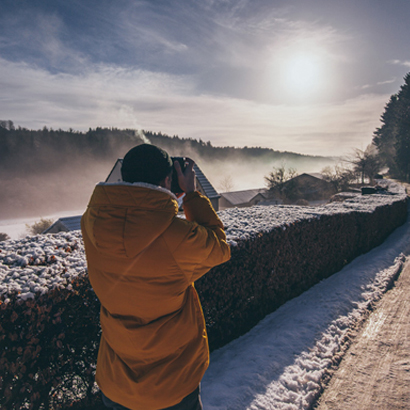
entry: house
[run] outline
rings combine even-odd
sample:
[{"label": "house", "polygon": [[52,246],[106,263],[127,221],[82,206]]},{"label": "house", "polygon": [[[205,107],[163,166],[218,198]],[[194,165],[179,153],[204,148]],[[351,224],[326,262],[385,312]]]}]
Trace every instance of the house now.
[{"label": "house", "polygon": [[[194,165],[194,169],[196,177],[196,186],[198,191],[204,195],[208,197],[214,209],[217,211],[219,210],[219,200],[221,196],[219,195],[210,182],[196,163]],[[116,160],[116,162],[113,168],[107,178],[105,182],[118,182],[122,181],[121,171],[121,167],[123,159],[121,158]]]},{"label": "house", "polygon": [[[219,211],[219,202],[220,196],[198,166],[196,163],[194,166],[196,177],[196,182],[197,190],[209,198],[215,210]],[[56,233],[62,231],[72,231],[81,229],[81,215],[76,216],[60,218],[42,233]],[[116,160],[116,162],[114,166],[105,181],[109,183],[121,182],[122,180],[121,172],[122,158]]]},{"label": "house", "polygon": [[267,190],[265,189],[249,189],[251,190],[236,191],[232,192],[220,193],[221,197],[219,201],[220,210],[221,209],[236,207],[248,207],[262,203],[268,201]]},{"label": "house", "polygon": [[289,200],[296,201],[299,199],[303,199],[309,201],[316,201],[328,199],[337,192],[334,186],[331,182],[325,180],[322,174],[318,173],[304,173],[285,182],[279,187],[273,189],[272,192],[278,191],[279,194]]}]

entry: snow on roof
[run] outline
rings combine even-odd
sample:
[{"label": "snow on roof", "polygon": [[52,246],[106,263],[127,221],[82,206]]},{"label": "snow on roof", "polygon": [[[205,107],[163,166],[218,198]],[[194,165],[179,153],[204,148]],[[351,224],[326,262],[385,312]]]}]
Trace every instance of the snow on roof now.
[{"label": "snow on roof", "polygon": [[227,192],[219,194],[225,199],[231,203],[233,205],[238,205],[250,202],[256,195],[260,194],[264,195],[266,193],[266,189],[261,188],[263,189],[254,189],[239,191]]}]

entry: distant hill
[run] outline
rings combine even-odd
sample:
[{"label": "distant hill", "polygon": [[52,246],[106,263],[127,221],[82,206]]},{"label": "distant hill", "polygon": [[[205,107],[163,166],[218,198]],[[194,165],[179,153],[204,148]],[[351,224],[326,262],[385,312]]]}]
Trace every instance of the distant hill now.
[{"label": "distant hill", "polygon": [[45,127],[40,130],[31,130],[15,126],[11,121],[0,121],[0,219],[12,218],[24,216],[43,216],[55,212],[73,209],[84,209],[95,184],[105,179],[117,158],[123,157],[130,147],[146,142],[162,147],[172,155],[188,156],[194,159],[205,173],[217,190],[223,177],[231,177],[235,189],[242,189],[264,186],[264,177],[273,167],[283,163],[302,172],[318,171],[333,162],[332,158],[310,156],[258,147],[215,147],[209,142],[158,133],[130,129],[102,128],[90,129],[86,132],[70,130],[55,130]]}]

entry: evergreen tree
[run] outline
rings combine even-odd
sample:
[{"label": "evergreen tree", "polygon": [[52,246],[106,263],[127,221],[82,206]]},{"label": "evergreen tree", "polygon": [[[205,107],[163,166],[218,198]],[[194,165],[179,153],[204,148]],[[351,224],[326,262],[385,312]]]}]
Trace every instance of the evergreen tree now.
[{"label": "evergreen tree", "polygon": [[389,168],[389,171],[392,176],[408,181],[410,180],[410,72],[404,78],[404,83],[397,94],[392,95],[381,118],[382,126],[375,131],[373,138],[373,143],[378,148],[380,157]]},{"label": "evergreen tree", "polygon": [[398,97],[397,94],[390,96],[390,99],[385,108],[385,112],[382,114],[381,119],[383,126],[375,131],[373,138],[373,143],[378,149],[381,161],[389,168],[389,172],[393,175],[397,175],[398,171],[397,166],[395,161],[396,151],[397,124],[396,115],[398,104]]}]

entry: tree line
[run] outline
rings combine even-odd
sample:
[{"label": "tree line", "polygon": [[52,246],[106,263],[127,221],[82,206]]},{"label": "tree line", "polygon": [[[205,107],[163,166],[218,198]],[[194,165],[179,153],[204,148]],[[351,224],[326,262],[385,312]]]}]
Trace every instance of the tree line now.
[{"label": "tree line", "polygon": [[123,155],[123,150],[141,143],[143,139],[133,130],[121,130],[113,128],[102,128],[90,129],[86,132],[75,131],[71,129],[67,131],[59,129],[55,130],[45,127],[41,130],[31,130],[20,127],[15,127],[12,121],[0,121],[0,169],[4,172],[9,172],[15,175],[30,175],[34,173],[38,173],[54,171],[69,164],[78,166],[79,162],[102,161],[109,160],[114,161],[118,156]]},{"label": "tree line", "polygon": [[315,157],[289,152],[282,152],[267,148],[255,147],[236,148],[231,146],[215,147],[209,141],[205,142],[200,139],[182,138],[175,135],[171,137],[160,132],[140,131],[131,129],[103,128],[90,129],[86,132],[59,129],[55,130],[45,127],[40,130],[31,130],[14,125],[11,120],[1,120],[0,125],[0,169],[23,175],[44,170],[51,171],[66,164],[73,163],[77,165],[79,161],[108,160],[115,161],[117,157],[122,157],[129,148],[144,142],[149,142],[166,150],[172,155],[194,155],[205,159],[216,160],[253,159],[270,160],[279,158],[283,160],[311,159]]}]

